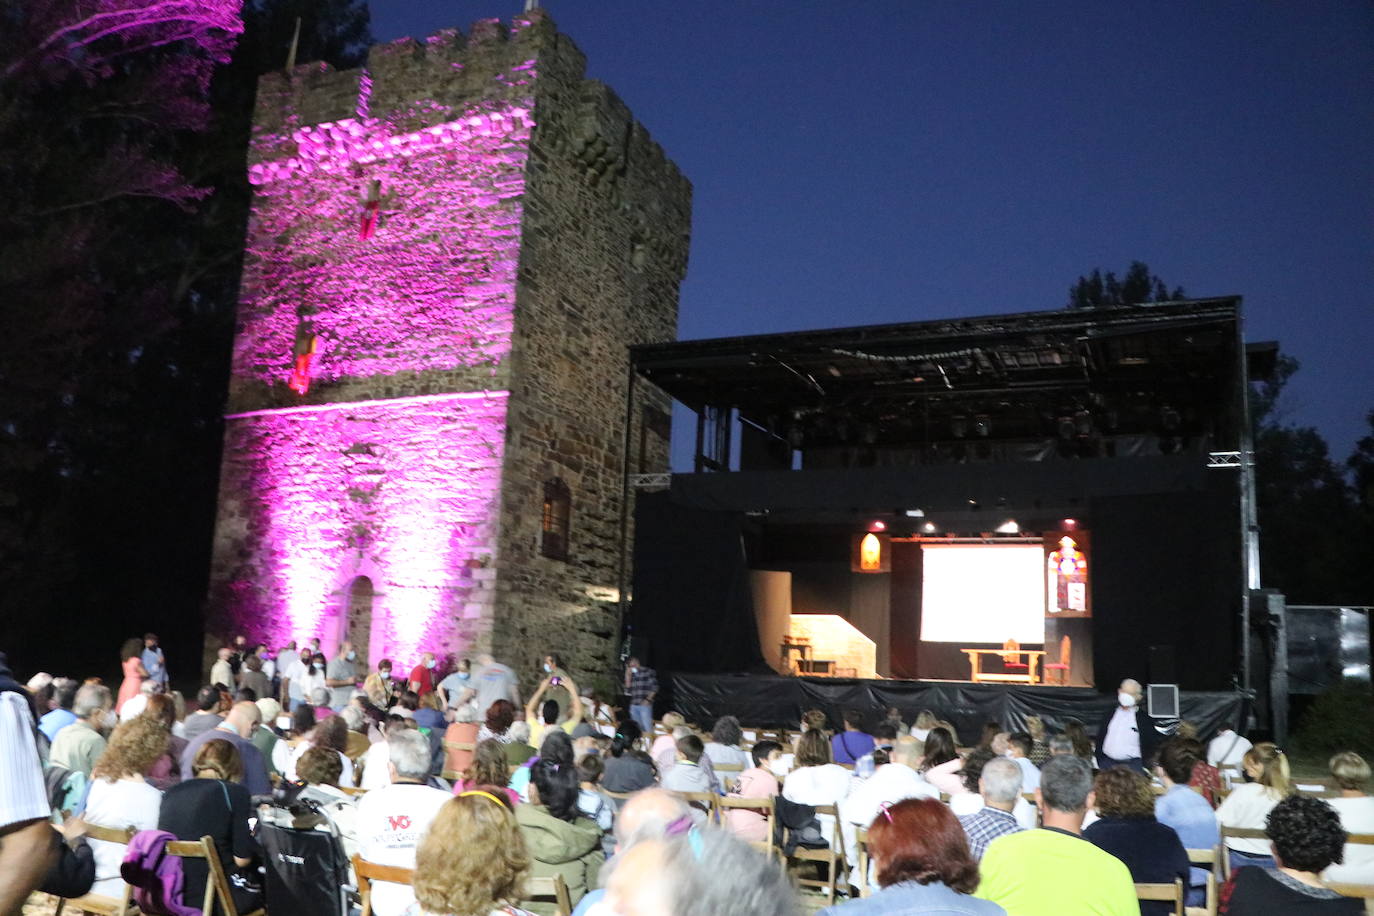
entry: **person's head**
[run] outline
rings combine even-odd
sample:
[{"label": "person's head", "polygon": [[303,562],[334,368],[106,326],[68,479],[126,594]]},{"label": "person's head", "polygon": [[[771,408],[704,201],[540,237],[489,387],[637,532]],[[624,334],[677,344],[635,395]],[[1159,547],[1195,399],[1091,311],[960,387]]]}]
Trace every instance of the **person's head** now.
[{"label": "person's head", "polygon": [[465,703],[457,708],[454,714],[454,722],[466,724],[476,722],[477,718],[476,710],[469,704]]},{"label": "person's head", "polygon": [[488,784],[504,786],[510,782],[510,769],[505,753],[505,746],[496,739],[485,739],[477,744],[470,764],[464,775],[465,780],[474,784]]},{"label": "person's head", "polygon": [[884,720],[875,727],[872,731],[872,735],[879,746],[891,746],[897,737],[897,727],[890,721]]},{"label": "person's head", "polygon": [[417,730],[405,729],[388,735],[388,758],[393,782],[422,782],[428,777],[431,764],[431,754],[428,740],[425,735]]},{"label": "person's head", "polygon": [[978,792],[979,779],[984,768],[989,761],[999,757],[992,749],[974,747],[964,758],[959,774],[962,783],[967,790],[972,793]]},{"label": "person's head", "polygon": [[406,690],[401,692],[397,705],[412,712],[420,708],[420,695],[414,691]]},{"label": "person's head", "polygon": [[97,760],[92,772],[92,778],[113,781],[124,778],[145,776],[160,757],[167,752],[170,736],[170,729],[159,720],[143,716],[137,716],[122,723],[115,728],[105,749]]},{"label": "person's head", "polygon": [[263,665],[262,659],[254,653],[246,657],[243,663],[248,670],[254,672],[261,672]]},{"label": "person's head", "polygon": [[315,672],[322,673],[326,670],[327,660],[323,653],[316,651],[312,654],[311,663],[312,668]]},{"label": "person's head", "polygon": [[1193,722],[1186,720],[1181,720],[1174,733],[1175,737],[1193,739],[1198,739],[1198,731],[1197,727]]},{"label": "person's head", "polygon": [[261,714],[255,702],[241,701],[234,704],[225,719],[225,723],[232,727],[243,739],[250,739],[261,721]]},{"label": "person's head", "polygon": [[664,714],[661,720],[662,727],[670,733],[677,728],[685,726],[686,721],[682,714],[675,711],[669,711]]},{"label": "person's head", "polygon": [[637,844],[608,869],[606,902],[611,911],[646,916],[715,916],[722,913],[748,913],[752,916],[789,916],[796,911],[795,893],[777,864],[724,830],[694,830],[685,828],[669,836]]},{"label": "person's head", "polygon": [[966,835],[957,819],[944,804],[935,799],[924,798],[907,800],[882,808],[868,829],[868,850],[876,865],[878,882],[884,888],[902,882],[914,882],[924,885],[940,883],[962,894],[972,894],[979,882],[978,865],[969,852]]},{"label": "person's head", "polygon": [[[987,746],[994,754],[1001,756],[1007,755],[1010,749],[1009,738],[1009,733],[1005,732],[998,732]],[[980,744],[978,749],[983,749],[984,746]]]},{"label": "person's head", "polygon": [[802,768],[832,763],[832,754],[830,744],[819,729],[811,729],[802,733],[797,742],[794,763],[797,768]]},{"label": "person's head", "polygon": [[1268,815],[1265,830],[1272,842],[1276,860],[1280,866],[1310,873],[1320,873],[1330,865],[1342,863],[1347,833],[1342,826],[1340,816],[1330,804],[1318,798],[1291,794],[1277,803]]},{"label": "person's head", "polygon": [[348,736],[348,726],[345,720],[339,715],[330,715],[317,722],[316,727],[312,730],[310,740],[312,745],[327,748],[334,751],[341,752],[346,751]]},{"label": "person's head", "polygon": [[161,721],[170,732],[176,721],[176,715],[175,704],[171,697],[165,694],[153,694],[148,697],[147,704],[141,714]]},{"label": "person's head", "polygon": [[314,708],[306,704],[293,708],[290,714],[291,720],[291,731],[294,735],[303,737],[313,729],[316,723],[316,714]]},{"label": "person's head", "polygon": [[1194,767],[1200,759],[1190,742],[1175,738],[1166,741],[1161,745],[1156,760],[1156,766],[1161,775],[1171,783],[1177,785],[1189,785]]},{"label": "person's head", "polygon": [[1342,790],[1364,792],[1371,776],[1371,769],[1368,763],[1357,753],[1350,751],[1343,751],[1330,758],[1329,771],[1337,787]]},{"label": "person's head", "polygon": [[545,807],[550,815],[560,820],[571,822],[580,815],[577,804],[580,782],[577,770],[571,761],[561,761],[546,757],[542,755],[530,766],[530,783],[534,793],[530,800]]},{"label": "person's head", "polygon": [[557,701],[551,699],[543,702],[540,712],[542,722],[546,725],[555,725],[558,723],[559,711],[559,706]]},{"label": "person's head", "polygon": [[920,730],[926,731],[935,727],[938,721],[933,711],[926,709],[921,709],[917,716],[913,727]]},{"label": "person's head", "polygon": [[221,661],[227,661],[233,656],[233,649],[228,646],[222,646],[217,649],[217,659]]},{"label": "person's head", "polygon": [[233,643],[235,651],[241,651],[246,648],[247,643],[246,636],[239,634],[234,637]]},{"label": "person's head", "polygon": [[1271,742],[1262,742],[1253,746],[1243,757],[1243,769],[1251,780],[1265,787],[1272,796],[1282,797],[1291,793],[1292,789],[1289,762],[1284,752]]},{"label": "person's head", "polygon": [[1074,755],[1074,748],[1072,740],[1068,736],[1061,734],[1057,734],[1050,737],[1047,742],[1047,746],[1050,756],[1067,755]]},{"label": "person's head", "polygon": [[1154,796],[1149,782],[1144,775],[1127,767],[1118,766],[1099,772],[1094,782],[1095,810],[1104,818],[1146,819],[1154,817]]},{"label": "person's head", "polygon": [[[338,715],[348,731],[357,732],[362,732],[366,725],[366,716],[359,706],[348,705]],[[347,739],[347,735],[345,735],[345,746]]]},{"label": "person's head", "polygon": [[843,710],[842,714],[843,724],[846,730],[862,731],[864,724],[864,716],[862,712],[853,708]]},{"label": "person's head", "polygon": [[1046,730],[1042,718],[1037,715],[1029,715],[1026,719],[1027,731],[1034,741],[1044,741],[1046,734]]},{"label": "person's head", "polygon": [[979,740],[976,746],[982,748],[991,748],[995,751],[997,750],[993,746],[993,742],[999,734],[1002,734],[1001,726],[995,722],[988,721],[983,724]]},{"label": "person's head", "polygon": [[711,737],[713,742],[730,747],[737,747],[743,739],[742,730],[738,718],[730,714],[719,718],[714,724]]},{"label": "person's head", "polygon": [[321,708],[327,708],[330,704],[330,690],[325,687],[316,687],[311,690],[308,697],[310,703],[315,706]]},{"label": "person's head", "polygon": [[490,652],[481,652],[477,654],[476,659],[478,666],[484,668],[496,663],[494,657]]},{"label": "person's head", "polygon": [[393,667],[391,659],[384,658],[379,661],[377,668],[379,675],[385,678],[391,678]]},{"label": "person's head", "polygon": [[1071,741],[1074,755],[1086,760],[1092,757],[1092,745],[1082,722],[1075,718],[1069,718],[1065,721],[1063,734]]},{"label": "person's head", "polygon": [[515,718],[514,706],[508,700],[499,699],[492,703],[486,714],[486,726],[493,734],[498,735],[504,734],[511,725]]},{"label": "person's head", "polygon": [[158,639],[157,634],[150,632],[144,634],[143,641],[144,647],[147,649],[155,649],[158,645]]},{"label": "person's head", "polygon": [[924,743],[909,735],[903,735],[896,738],[892,746],[890,757],[891,762],[904,765],[914,770],[919,768],[924,748]]},{"label": "person's head", "polygon": [[243,774],[243,766],[241,756],[236,746],[228,740],[216,738],[205,742],[197,751],[193,759],[192,768],[193,775],[198,778],[209,778],[227,781],[240,781]]},{"label": "person's head", "polygon": [[262,723],[269,726],[274,725],[282,714],[281,705],[276,699],[267,696],[256,701],[260,714]]},{"label": "person's head", "polygon": [[986,762],[982,768],[977,784],[976,791],[992,806],[1008,810],[1014,805],[1022,790],[1023,782],[1023,773],[1021,767],[1012,760],[1004,757],[993,757]]},{"label": "person's head", "polygon": [[54,682],[54,700],[55,708],[71,711],[73,707],[75,699],[79,686],[77,682],[71,679],[64,678]]},{"label": "person's head", "polygon": [[641,665],[640,659],[636,656],[630,656],[627,660],[626,667],[632,670],[637,670]]},{"label": "person's head", "polygon": [[575,752],[572,739],[563,729],[554,729],[545,734],[538,749],[540,757],[570,766],[575,763]]},{"label": "person's head", "polygon": [[811,731],[823,731],[827,723],[827,717],[824,711],[817,709],[810,709],[803,712],[800,721],[801,730],[803,733]]},{"label": "person's head", "polygon": [[545,672],[552,672],[562,668],[562,662],[560,656],[556,653],[551,653],[546,654],[543,658],[543,664]]},{"label": "person's head", "polygon": [[235,702],[244,701],[255,703],[258,698],[256,691],[248,687],[242,687],[235,691],[233,695]]},{"label": "person's head", "polygon": [[1092,770],[1084,760],[1076,756],[1058,756],[1049,758],[1041,769],[1041,784],[1037,793],[1042,801],[1042,811],[1050,810],[1066,814],[1083,814],[1089,805],[1093,782]]},{"label": "person's head", "polygon": [[600,756],[596,754],[584,754],[578,758],[576,765],[579,777],[582,783],[593,786],[599,783],[600,779],[604,772],[604,764]]},{"label": "person's head", "polygon": [[199,711],[209,713],[217,710],[220,703],[220,691],[213,685],[207,685],[201,687],[197,693],[196,704]]},{"label": "person's head", "polygon": [[111,694],[108,688],[102,685],[84,685],[77,690],[74,698],[72,708],[73,714],[91,724],[100,724],[105,714],[112,707]]},{"label": "person's head", "polygon": [[955,759],[958,755],[953,736],[948,730],[942,727],[935,727],[928,733],[924,746],[924,755],[921,766],[923,770],[929,769]]},{"label": "person's head", "polygon": [[1032,737],[1027,733],[1023,732],[1016,732],[1009,735],[1007,739],[1007,749],[1011,756],[1021,758],[1029,758],[1033,745]]},{"label": "person's head", "polygon": [[1134,708],[1138,705],[1143,693],[1142,685],[1134,679],[1128,678],[1121,682],[1118,692],[1118,703],[1121,708]]},{"label": "person's head", "polygon": [[136,638],[131,638],[124,641],[120,650],[121,661],[126,661],[130,658],[140,656],[144,647],[142,641]]},{"label": "person's head", "polygon": [[700,738],[692,733],[677,739],[676,744],[677,753],[680,759],[693,764],[699,763],[704,751],[704,746]]},{"label": "person's head", "polygon": [[343,763],[338,753],[325,747],[312,746],[301,755],[296,764],[297,776],[307,784],[337,786],[342,773]]},{"label": "person's head", "polygon": [[663,837],[671,825],[691,821],[691,810],[685,802],[662,788],[652,787],[633,794],[622,806],[613,826],[617,852],[624,852],[638,843]]},{"label": "person's head", "polygon": [[416,866],[413,882],[416,899],[425,912],[438,913],[486,914],[507,902],[517,902],[523,894],[523,885],[532,861],[502,786],[482,785],[456,795],[441,806],[416,849]]},{"label": "person's head", "polygon": [[532,730],[529,722],[523,720],[519,720],[512,723],[506,732],[510,739],[510,743],[529,745],[532,737]]},{"label": "person's head", "polygon": [[338,653],[337,657],[348,661],[352,661],[356,660],[356,653],[352,644],[350,641],[345,640],[339,644]]}]

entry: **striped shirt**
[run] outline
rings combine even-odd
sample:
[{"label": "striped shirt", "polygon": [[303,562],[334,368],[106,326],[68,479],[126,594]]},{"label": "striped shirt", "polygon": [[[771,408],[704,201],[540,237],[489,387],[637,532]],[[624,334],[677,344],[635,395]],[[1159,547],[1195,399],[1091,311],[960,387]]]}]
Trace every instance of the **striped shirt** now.
[{"label": "striped shirt", "polygon": [[41,762],[34,733],[35,727],[29,707],[24,697],[11,691],[0,692],[0,828],[15,824],[49,817],[51,813],[47,798]]}]

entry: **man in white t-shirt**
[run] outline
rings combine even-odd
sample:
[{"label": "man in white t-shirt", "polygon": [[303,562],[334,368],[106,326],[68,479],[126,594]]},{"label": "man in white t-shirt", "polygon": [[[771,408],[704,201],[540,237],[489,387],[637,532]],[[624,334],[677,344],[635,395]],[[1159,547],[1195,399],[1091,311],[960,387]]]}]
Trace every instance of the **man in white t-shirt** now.
[{"label": "man in white t-shirt", "polygon": [[1224,725],[1207,746],[1207,762],[1218,769],[1227,769],[1239,774],[1244,756],[1252,747],[1252,742],[1235,732],[1229,725]]},{"label": "man in white t-shirt", "polygon": [[1033,746],[1033,741],[1028,733],[1018,732],[1008,736],[1008,757],[1014,761],[1022,771],[1022,792],[1032,792],[1040,786],[1040,771],[1028,757]]},{"label": "man in white t-shirt", "polygon": [[838,808],[845,849],[851,864],[857,864],[857,827],[867,827],[877,815],[882,806],[911,798],[927,797],[938,799],[941,793],[915,770],[921,757],[920,743],[908,734],[895,740],[890,763],[876,768],[868,779],[854,782],[848,796],[839,802]]},{"label": "man in white t-shirt", "polygon": [[[418,731],[406,730],[388,735],[390,784],[367,793],[358,801],[356,823],[359,856],[365,861],[414,869],[416,847],[441,806],[452,797],[449,793],[425,785],[430,765],[430,746],[424,735]],[[372,885],[372,910],[378,916],[398,916],[416,900],[410,886],[375,881]]]}]

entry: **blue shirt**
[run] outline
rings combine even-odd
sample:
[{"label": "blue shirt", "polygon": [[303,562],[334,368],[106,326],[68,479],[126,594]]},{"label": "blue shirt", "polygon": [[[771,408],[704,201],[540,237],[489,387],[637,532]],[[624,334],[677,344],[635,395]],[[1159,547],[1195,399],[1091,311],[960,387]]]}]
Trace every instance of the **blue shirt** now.
[{"label": "blue shirt", "polygon": [[[1219,829],[1215,814],[1210,804],[1198,793],[1185,785],[1174,785],[1163,795],[1156,799],[1155,812],[1157,821],[1174,829],[1186,849],[1210,849],[1220,842]],[[1195,886],[1206,884],[1206,868],[1192,867],[1190,884]]]},{"label": "blue shirt", "polygon": [[860,758],[872,752],[875,746],[875,741],[873,737],[865,733],[845,730],[838,733],[831,740],[833,758],[835,763],[842,764],[853,764]]},{"label": "blue shirt", "polygon": [[72,711],[58,708],[50,711],[40,718],[38,728],[52,742],[60,730],[76,721],[76,716]]},{"label": "blue shirt", "polygon": [[959,893],[939,882],[924,885],[909,881],[888,886],[867,898],[856,899],[820,910],[817,916],[907,916],[911,914],[931,914],[935,916],[1007,916],[1002,906],[991,901]]},{"label": "blue shirt", "polygon": [[164,657],[160,648],[149,649],[145,648],[141,655],[141,661],[151,680],[165,685],[167,681],[167,675],[164,662]]}]

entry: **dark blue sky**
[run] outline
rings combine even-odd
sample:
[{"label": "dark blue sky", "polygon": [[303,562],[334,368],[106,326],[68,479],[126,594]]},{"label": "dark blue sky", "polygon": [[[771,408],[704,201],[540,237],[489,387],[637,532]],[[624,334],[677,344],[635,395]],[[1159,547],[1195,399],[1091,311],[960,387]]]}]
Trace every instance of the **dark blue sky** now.
[{"label": "dark blue sky", "polygon": [[[1122,272],[1136,258],[1192,296],[1243,294],[1248,340],[1275,339],[1303,364],[1286,397],[1287,419],[1322,430],[1339,460],[1349,454],[1374,400],[1374,5],[1363,0],[1111,2],[980,3],[678,0],[545,0],[560,27],[587,53],[589,74],[613,86],[695,185],[694,230],[679,333],[688,338],[1059,308],[1072,281],[1097,266]],[[373,30],[380,41],[519,13],[521,0],[372,0]]]}]

